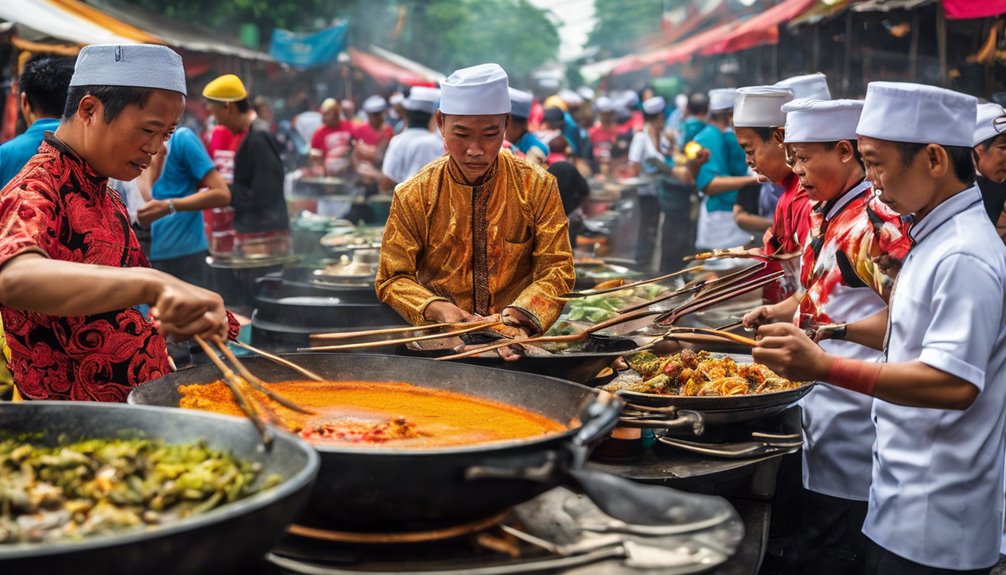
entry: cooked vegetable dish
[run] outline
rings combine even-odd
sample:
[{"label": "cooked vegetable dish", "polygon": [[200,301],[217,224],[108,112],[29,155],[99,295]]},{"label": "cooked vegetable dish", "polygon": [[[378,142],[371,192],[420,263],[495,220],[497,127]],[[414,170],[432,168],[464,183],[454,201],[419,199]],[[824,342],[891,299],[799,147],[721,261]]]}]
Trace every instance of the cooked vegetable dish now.
[{"label": "cooked vegetable dish", "polygon": [[779,376],[762,364],[754,363],[739,364],[729,357],[716,357],[707,351],[695,352],[687,350],[663,358],[645,351],[628,358],[629,366],[641,376],[641,381],[615,381],[603,388],[609,391],[623,390],[641,393],[692,396],[726,396],[768,393],[794,389],[802,385]]},{"label": "cooked vegetable dish", "polygon": [[[20,438],[0,441],[0,543],[53,542],[134,528],[151,527],[203,512],[250,495],[258,488],[251,487],[258,473],[258,466],[209,448],[203,443],[173,444],[143,439],[94,439],[54,446],[42,446]],[[281,478],[269,477],[264,487],[275,485]]]}]

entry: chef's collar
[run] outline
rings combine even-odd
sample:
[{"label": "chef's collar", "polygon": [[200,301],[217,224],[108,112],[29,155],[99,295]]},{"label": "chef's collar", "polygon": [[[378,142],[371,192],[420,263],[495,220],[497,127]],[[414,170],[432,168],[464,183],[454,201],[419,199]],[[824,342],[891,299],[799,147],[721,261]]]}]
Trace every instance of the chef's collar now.
[{"label": "chef's collar", "polygon": [[868,189],[871,184],[866,180],[864,180],[857,185],[826,206],[825,220],[831,220],[843,210],[845,206]]},{"label": "chef's collar", "polygon": [[976,204],[981,204],[982,200],[978,186],[974,185],[967,189],[952,196],[937,206],[921,220],[913,224],[909,230],[909,236],[913,244],[917,244],[923,240],[942,225],[958,214]]}]

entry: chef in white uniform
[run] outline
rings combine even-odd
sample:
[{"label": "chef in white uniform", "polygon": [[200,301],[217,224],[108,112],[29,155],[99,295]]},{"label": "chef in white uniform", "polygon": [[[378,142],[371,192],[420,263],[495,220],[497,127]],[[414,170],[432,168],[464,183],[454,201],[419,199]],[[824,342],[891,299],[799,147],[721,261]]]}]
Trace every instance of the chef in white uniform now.
[{"label": "chef in white uniform", "polygon": [[[853,100],[828,101],[800,99],[781,106],[786,115],[784,142],[793,161],[793,171],[813,202],[812,228],[804,247],[801,274],[802,292],[774,305],[757,308],[744,318],[749,327],[776,321],[787,321],[808,329],[819,325],[854,322],[883,311],[887,305],[881,294],[889,294],[894,279],[889,270],[874,264],[874,257],[882,253],[891,261],[903,259],[910,245],[903,220],[875,199],[856,148],[856,130],[864,102]],[[835,386],[818,385],[801,402],[804,439],[801,534],[785,553],[799,574],[859,573],[863,567],[866,546],[861,529],[867,510],[872,464],[871,452],[876,436],[871,416],[873,397]],[[830,339],[821,343],[822,349],[834,355],[871,362],[883,362],[883,352],[841,338],[841,329],[832,329]]]},{"label": "chef in white uniform", "polygon": [[873,417],[877,432],[868,512],[863,530],[868,540],[866,572],[884,575],[903,574],[986,573],[997,562],[1003,519],[1006,383],[1006,251],[984,209],[974,178],[971,150],[977,104],[976,98],[944,89],[914,84],[871,82],[857,133],[868,174],[882,201],[898,212],[916,216],[910,232],[913,245],[898,276],[887,319],[882,313],[848,326],[847,339],[882,347],[886,333],[887,364],[877,364],[837,357],[822,350],[791,324],[762,325],[754,358],[792,378],[821,380],[874,397]]}]

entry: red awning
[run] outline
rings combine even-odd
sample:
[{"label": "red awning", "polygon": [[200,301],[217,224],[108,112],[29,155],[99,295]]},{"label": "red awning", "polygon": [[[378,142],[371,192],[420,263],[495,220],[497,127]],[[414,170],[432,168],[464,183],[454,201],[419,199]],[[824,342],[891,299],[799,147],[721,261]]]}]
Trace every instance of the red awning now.
[{"label": "red awning", "polygon": [[714,43],[739,25],[735,22],[731,22],[716,27],[688,38],[672,46],[624,58],[612,68],[611,73],[615,75],[628,73],[654,64],[661,63],[668,65],[686,61],[704,47]]},{"label": "red awning", "polygon": [[408,85],[427,84],[427,78],[417,73],[397,65],[383,58],[363,52],[351,47],[348,51],[351,65],[359,68],[380,83],[389,83],[393,81]]},{"label": "red awning", "polygon": [[783,0],[782,2],[749,19],[738,26],[731,32],[717,41],[703,47],[701,54],[706,55],[736,52],[767,44],[777,44],[779,39],[779,25],[797,17],[813,7],[817,2],[813,0]]},{"label": "red awning", "polygon": [[976,18],[991,17],[1006,13],[1006,0],[985,0],[981,1],[971,0],[943,0],[943,4],[947,19],[969,19]]}]

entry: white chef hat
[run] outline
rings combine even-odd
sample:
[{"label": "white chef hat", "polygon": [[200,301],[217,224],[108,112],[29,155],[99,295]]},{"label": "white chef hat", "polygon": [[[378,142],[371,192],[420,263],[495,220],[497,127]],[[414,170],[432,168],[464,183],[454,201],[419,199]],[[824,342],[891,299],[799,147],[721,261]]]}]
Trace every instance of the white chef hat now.
[{"label": "white chef hat", "polygon": [[594,99],[595,95],[595,91],[591,88],[587,86],[582,86],[577,89],[577,94],[582,97],[584,101],[590,101]]},{"label": "white chef hat", "polygon": [[831,96],[826,77],[823,73],[818,72],[811,74],[791,77],[778,82],[773,86],[790,89],[793,93],[795,99],[810,98],[817,100],[830,100]]},{"label": "white chef hat", "polygon": [[410,89],[409,97],[404,100],[402,104],[407,110],[411,110],[425,112],[431,114],[435,113],[441,92],[439,89],[422,86],[415,86]]},{"label": "white chef hat", "polygon": [[664,98],[660,96],[656,96],[643,101],[642,107],[645,114],[650,115],[654,115],[662,113],[666,107],[666,102]]},{"label": "white chef hat", "polygon": [[629,109],[633,109],[640,103],[638,94],[634,91],[630,90],[625,90],[616,100],[616,105]]},{"label": "white chef hat", "polygon": [[[716,89],[710,90],[708,94],[709,102],[709,112],[716,112],[734,109],[734,102],[736,91],[734,88],[728,88],[726,89]],[[687,103],[687,96],[686,99],[686,105]]]},{"label": "white chef hat", "polygon": [[509,94],[511,105],[511,115],[518,118],[526,119],[530,116],[530,112],[534,98],[533,93],[517,89],[510,87]]},{"label": "white chef hat", "polygon": [[1001,134],[995,125],[995,121],[999,118],[1006,116],[1006,112],[1001,105],[992,103],[984,103],[977,106],[977,119],[973,142],[973,146],[977,146],[982,143]]},{"label": "white chef hat", "polygon": [[614,111],[615,107],[615,102],[610,98],[606,96],[602,96],[596,99],[595,105],[599,113],[603,113],[610,112]]},{"label": "white chef hat", "polygon": [[888,82],[872,82],[868,85],[864,108],[857,130],[858,135],[889,141],[925,144],[938,144],[948,146],[972,147],[977,115],[977,98],[950,90],[920,84]]},{"label": "white chef hat", "polygon": [[164,46],[147,44],[132,44],[120,45],[106,44],[85,46],[78,54],[69,86],[117,86],[162,89],[187,94],[185,76],[182,59],[176,52]]},{"label": "white chef hat", "polygon": [[382,112],[387,108],[387,103],[385,99],[378,95],[373,95],[365,100],[362,106],[363,111],[365,112],[374,114]]},{"label": "white chef hat", "polygon": [[811,142],[835,142],[843,140],[855,141],[857,137],[856,130],[863,107],[863,100],[817,100],[809,98],[802,98],[787,103],[780,109],[786,114],[784,143]]},{"label": "white chef hat", "polygon": [[784,127],[786,120],[786,115],[781,109],[784,104],[793,100],[793,94],[790,89],[771,86],[755,86],[738,89],[735,95],[733,123],[735,127],[751,127],[755,128],[774,127]]},{"label": "white chef hat", "polygon": [[510,113],[511,107],[507,73],[496,63],[487,63],[455,71],[443,82],[440,103],[440,110],[443,114],[454,115],[493,115]]}]

